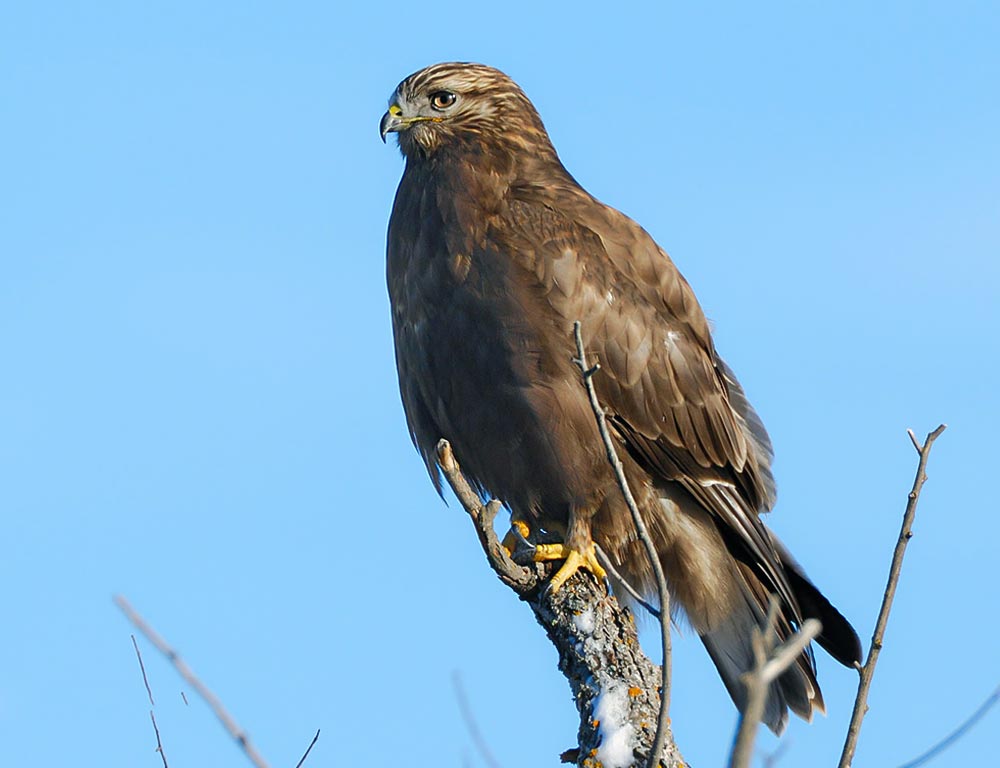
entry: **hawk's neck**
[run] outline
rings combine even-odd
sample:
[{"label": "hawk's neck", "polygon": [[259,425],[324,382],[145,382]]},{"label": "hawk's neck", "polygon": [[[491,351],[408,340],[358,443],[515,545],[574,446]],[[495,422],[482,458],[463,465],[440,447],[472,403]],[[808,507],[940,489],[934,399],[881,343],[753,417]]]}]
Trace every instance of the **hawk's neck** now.
[{"label": "hawk's neck", "polygon": [[[489,212],[495,212],[509,200],[511,190],[527,187],[543,188],[577,184],[562,165],[551,145],[531,149],[505,143],[490,143],[475,141],[439,147],[433,154],[408,157],[405,174],[411,177],[408,181],[426,190],[444,191],[456,197],[456,202]],[[441,201],[441,194],[432,196]]]}]

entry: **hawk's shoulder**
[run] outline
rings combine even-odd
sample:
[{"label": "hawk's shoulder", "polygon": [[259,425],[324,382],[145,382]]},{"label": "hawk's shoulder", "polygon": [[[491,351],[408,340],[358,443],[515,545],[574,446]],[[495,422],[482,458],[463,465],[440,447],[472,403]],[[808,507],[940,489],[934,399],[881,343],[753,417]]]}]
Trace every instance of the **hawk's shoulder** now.
[{"label": "hawk's shoulder", "polygon": [[773,504],[774,486],[770,471],[771,449],[767,434],[734,375],[716,353],[707,320],[691,288],[669,257],[643,228],[620,212],[599,202],[571,180],[528,184],[512,188],[507,215],[497,224],[508,232],[509,244],[536,281],[566,332],[579,319],[588,353],[603,369],[594,380],[601,400],[626,443],[660,476],[708,485],[728,484],[744,496],[749,511],[765,510]]}]

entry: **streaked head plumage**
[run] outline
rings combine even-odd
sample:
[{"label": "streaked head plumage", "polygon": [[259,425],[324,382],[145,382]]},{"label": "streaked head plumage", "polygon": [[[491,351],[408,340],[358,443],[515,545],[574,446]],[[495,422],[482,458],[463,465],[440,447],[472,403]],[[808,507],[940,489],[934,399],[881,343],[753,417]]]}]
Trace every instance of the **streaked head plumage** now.
[{"label": "streaked head plumage", "polygon": [[389,109],[382,118],[380,129],[383,140],[390,131],[397,133],[401,150],[406,157],[427,156],[442,146],[486,137],[493,141],[512,140],[522,145],[528,140],[537,141],[540,135],[547,145],[548,139],[536,110],[519,86],[503,72],[485,65],[462,62],[447,62],[429,66],[412,74],[400,83],[391,96]]}]

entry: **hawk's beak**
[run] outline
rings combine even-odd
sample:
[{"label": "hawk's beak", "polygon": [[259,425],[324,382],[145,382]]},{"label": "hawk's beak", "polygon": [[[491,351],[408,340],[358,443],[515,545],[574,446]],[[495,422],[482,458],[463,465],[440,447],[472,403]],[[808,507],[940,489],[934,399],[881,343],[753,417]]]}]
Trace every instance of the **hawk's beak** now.
[{"label": "hawk's beak", "polygon": [[380,123],[380,133],[383,143],[385,143],[387,134],[391,132],[397,132],[408,125],[408,121],[402,117],[402,109],[396,104],[392,104],[387,111],[382,117]]}]

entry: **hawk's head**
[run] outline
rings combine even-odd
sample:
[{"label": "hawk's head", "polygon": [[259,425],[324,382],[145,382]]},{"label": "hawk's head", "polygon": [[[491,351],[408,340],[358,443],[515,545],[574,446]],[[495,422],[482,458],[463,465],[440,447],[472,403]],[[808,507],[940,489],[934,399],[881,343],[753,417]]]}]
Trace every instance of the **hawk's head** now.
[{"label": "hawk's head", "polygon": [[380,131],[383,141],[389,132],[397,133],[401,152],[409,158],[430,155],[443,146],[474,142],[481,145],[486,138],[491,145],[512,143],[521,148],[539,149],[539,145],[551,147],[545,130],[535,108],[516,83],[500,71],[484,65],[469,63],[441,63],[423,69],[409,76],[399,84],[390,99],[389,109],[381,118]]}]

